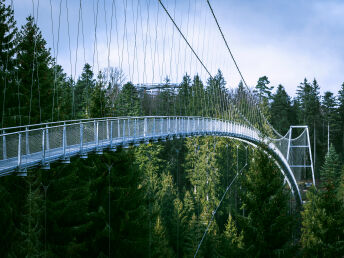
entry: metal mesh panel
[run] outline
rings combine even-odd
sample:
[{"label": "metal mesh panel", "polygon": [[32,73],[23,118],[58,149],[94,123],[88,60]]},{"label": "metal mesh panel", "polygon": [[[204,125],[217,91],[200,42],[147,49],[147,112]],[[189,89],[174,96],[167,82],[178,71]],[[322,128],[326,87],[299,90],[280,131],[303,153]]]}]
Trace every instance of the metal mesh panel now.
[{"label": "metal mesh panel", "polygon": [[6,135],[5,140],[6,154],[7,158],[10,158],[18,156],[18,134],[13,134],[9,135]]},{"label": "metal mesh panel", "polygon": [[112,123],[112,138],[115,139],[119,137],[118,128],[119,128],[118,124],[119,120],[113,120]]},{"label": "metal mesh panel", "polygon": [[144,133],[144,119],[137,119],[137,126],[138,124],[137,132],[137,136],[139,137],[143,137]]},{"label": "metal mesh panel", "polygon": [[147,136],[151,136],[153,135],[154,127],[154,119],[152,118],[147,118]]},{"label": "metal mesh panel", "polygon": [[80,144],[80,125],[78,124],[72,124],[74,125],[70,125],[66,126],[66,138],[67,146],[71,146],[75,145]]},{"label": "metal mesh panel", "polygon": [[48,129],[49,139],[49,148],[52,149],[58,148],[62,148],[63,144],[63,128],[61,125],[60,127],[56,127],[50,128]]},{"label": "metal mesh panel", "polygon": [[4,144],[3,138],[5,137],[0,137],[0,160],[3,160],[3,155],[4,157],[3,153],[4,155],[3,148],[3,142]]},{"label": "metal mesh panel", "polygon": [[102,141],[107,140],[108,136],[108,122],[106,121],[101,121],[99,122],[98,123],[98,133],[99,141]]},{"label": "metal mesh panel", "polygon": [[84,145],[87,145],[91,143],[95,142],[94,133],[94,123],[92,122],[86,122],[88,123],[84,123],[83,128],[83,141]]},{"label": "metal mesh panel", "polygon": [[29,137],[29,145],[28,143],[29,149],[29,153],[31,154],[39,152],[43,151],[42,150],[42,130],[35,130],[33,131],[29,131],[28,135]]},{"label": "metal mesh panel", "polygon": [[137,132],[136,131],[135,120],[133,119],[131,119],[127,121],[128,123],[127,127],[128,129],[128,138],[130,138],[134,137],[134,134],[135,136]]}]

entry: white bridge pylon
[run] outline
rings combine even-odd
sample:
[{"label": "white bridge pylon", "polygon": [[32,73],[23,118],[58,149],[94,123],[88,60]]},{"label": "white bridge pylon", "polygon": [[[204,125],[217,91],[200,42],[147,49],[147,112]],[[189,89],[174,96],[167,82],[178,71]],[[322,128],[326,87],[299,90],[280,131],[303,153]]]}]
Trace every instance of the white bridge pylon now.
[{"label": "white bridge pylon", "polygon": [[[267,146],[267,151],[275,159],[291,189],[298,204],[302,203],[300,192],[293,170],[295,165],[291,162],[294,149],[301,149],[300,145],[290,144],[299,140],[304,133],[295,139],[291,139],[292,127],[284,138],[274,140],[264,137],[255,129],[235,122],[210,118],[187,116],[149,116],[145,117],[124,117],[75,120],[32,125],[0,129],[0,176],[12,174],[25,175],[28,168],[40,166],[44,169],[50,169],[50,162],[61,161],[65,163],[70,163],[70,157],[78,155],[82,158],[86,158],[88,153],[95,152],[101,155],[104,149],[115,151],[120,146],[127,148],[130,144],[137,145],[151,141],[165,140],[182,137],[213,135],[234,138],[256,146],[262,145]],[[304,126],[308,139],[308,147],[310,152],[308,128]],[[287,152],[285,146],[284,141],[288,141]],[[306,146],[304,141],[302,147]],[[314,175],[312,167],[313,179]]]}]

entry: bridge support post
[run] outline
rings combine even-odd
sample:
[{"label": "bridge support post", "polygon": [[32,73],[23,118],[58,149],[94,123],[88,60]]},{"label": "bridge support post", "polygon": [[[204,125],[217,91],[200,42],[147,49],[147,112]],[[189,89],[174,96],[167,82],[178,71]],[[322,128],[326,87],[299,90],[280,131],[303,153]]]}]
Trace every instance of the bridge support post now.
[{"label": "bridge support post", "polygon": [[46,150],[49,150],[50,149],[49,134],[49,129],[47,124],[46,127]]},{"label": "bridge support post", "polygon": [[29,143],[29,134],[28,127],[26,127],[25,132],[25,139],[26,151],[26,155],[30,154]]},{"label": "bridge support post", "polygon": [[102,148],[99,145],[99,121],[97,121],[95,122],[96,126],[95,134],[96,142],[96,154],[103,154]]},{"label": "bridge support post", "polygon": [[289,130],[288,146],[287,152],[287,156],[286,159],[288,163],[289,161],[290,147],[292,132],[292,126]]},{"label": "bridge support post", "polygon": [[168,117],[167,120],[167,134],[170,135],[170,117]]},{"label": "bridge support post", "polygon": [[110,124],[110,150],[115,152],[117,149],[117,147],[113,145],[113,122],[111,119]]},{"label": "bridge support post", "polygon": [[313,162],[311,151],[310,142],[309,132],[308,127],[306,128],[307,132],[307,137],[308,145],[309,153],[311,164],[312,175],[313,185],[316,186],[315,183],[314,167]]},{"label": "bridge support post", "polygon": [[117,122],[118,136],[119,139],[120,137],[120,121],[118,118]]},{"label": "bridge support post", "polygon": [[126,127],[126,119],[123,119],[123,133],[122,131],[123,135],[123,148],[128,148],[129,146],[127,141],[126,140],[126,135],[125,137],[126,131],[125,133]]},{"label": "bridge support post", "polygon": [[155,137],[155,130],[156,122],[155,118],[153,118],[153,134]]},{"label": "bridge support post", "polygon": [[110,140],[109,135],[109,122],[107,118],[106,121],[106,132],[107,138],[105,139]]},{"label": "bridge support post", "polygon": [[20,132],[18,135],[18,148],[17,152],[18,150],[17,156],[18,154],[17,159],[17,163],[18,169],[20,172],[21,168],[21,162],[22,164],[21,155],[21,150],[22,136]]},{"label": "bridge support post", "polygon": [[18,135],[18,152],[17,163],[18,173],[19,171],[18,176],[25,176],[27,175],[26,171],[27,170],[22,168],[22,154],[21,150],[22,146],[22,135],[20,132]]},{"label": "bridge support post", "polygon": [[109,137],[110,145],[110,149],[112,149],[112,143],[113,129],[113,121],[110,121],[110,139]]},{"label": "bridge support post", "polygon": [[42,129],[42,163],[41,161],[42,169],[43,169],[45,170],[50,169],[50,164],[45,162],[46,156],[46,147],[47,135],[47,131],[48,129],[46,128],[44,129]]},{"label": "bridge support post", "polygon": [[136,136],[137,128],[137,120],[135,117],[134,122],[134,137],[136,140],[137,134]]},{"label": "bridge support post", "polygon": [[130,120],[128,117],[128,123],[127,121],[128,127],[128,137],[130,138],[131,137],[130,124]]},{"label": "bridge support post", "polygon": [[84,154],[83,147],[83,134],[84,128],[83,130],[84,126],[82,122],[80,124],[80,158],[85,159],[87,158],[87,154],[85,152]]},{"label": "bridge support post", "polygon": [[68,158],[66,155],[67,141],[66,128],[66,124],[64,121],[63,130],[63,140],[62,138],[63,152],[62,163],[65,164],[69,164],[70,162],[69,156]]},{"label": "bridge support post", "polygon": [[[3,140],[3,160],[6,160],[7,158],[7,151],[6,146],[7,148],[6,140],[6,136],[4,135],[2,136]],[[5,134],[5,130],[3,130],[2,133]]]},{"label": "bridge support post", "polygon": [[144,132],[144,137],[147,137],[147,128],[148,130],[147,126],[148,128],[147,119],[145,116],[144,121],[144,130],[143,134]]}]

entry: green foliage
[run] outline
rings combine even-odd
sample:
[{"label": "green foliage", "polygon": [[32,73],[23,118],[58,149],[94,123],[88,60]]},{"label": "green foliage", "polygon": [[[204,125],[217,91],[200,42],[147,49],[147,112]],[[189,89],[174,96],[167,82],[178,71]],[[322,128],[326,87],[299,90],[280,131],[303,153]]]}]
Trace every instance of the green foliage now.
[{"label": "green foliage", "polygon": [[291,124],[292,118],[294,115],[292,111],[291,102],[290,98],[282,85],[279,85],[275,94],[272,95],[271,110],[271,122],[275,129],[283,135],[285,135],[289,129],[289,128]]},{"label": "green foliage", "polygon": [[[97,93],[93,93],[95,87],[95,81],[93,78],[93,73],[90,65],[86,63],[83,68],[81,75],[77,81],[75,88],[74,95],[75,93],[75,116],[77,117],[90,116],[90,113],[91,97],[93,100],[92,104],[94,109],[96,107],[96,103],[99,97],[100,83],[97,84],[97,90],[96,88]],[[98,116],[94,116],[92,117],[96,117]]]},{"label": "green foliage", "polygon": [[257,84],[254,91],[258,96],[260,101],[263,101],[263,99],[270,99],[271,97],[271,91],[272,91],[274,87],[272,86],[269,87],[270,81],[269,81],[267,76],[263,76],[258,79]]},{"label": "green foliage", "polygon": [[15,125],[21,122],[17,112],[19,112],[18,107],[14,104],[18,101],[17,90],[17,82],[14,68],[15,66],[15,55],[16,51],[15,36],[17,32],[16,23],[14,19],[14,13],[11,7],[6,5],[4,0],[0,0],[0,5],[0,67],[0,103],[1,127]]},{"label": "green foliage", "polygon": [[341,167],[337,155],[332,145],[326,157],[324,165],[321,170],[321,187],[318,191],[314,188],[310,189],[307,194],[307,202],[302,213],[302,231],[301,242],[304,249],[305,256],[310,257],[318,256],[321,257],[334,257],[342,255],[344,248],[344,234],[343,230],[344,226],[344,222],[343,218],[344,212],[343,202],[339,201],[337,192],[338,186],[338,181]]},{"label": "green foliage", "polygon": [[322,187],[326,188],[327,190],[334,189],[338,187],[339,179],[340,181],[341,164],[339,160],[339,157],[334,148],[331,144],[329,151],[326,155],[324,164],[320,172],[320,177],[322,185]]},{"label": "green foliage", "polygon": [[245,191],[240,193],[242,204],[241,210],[244,210],[244,216],[237,215],[238,229],[243,232],[243,242],[247,256],[264,257],[283,256],[287,257],[291,255],[292,243],[292,234],[293,218],[289,213],[289,207],[288,203],[289,195],[284,184],[279,170],[270,158],[262,152],[256,151],[253,156],[253,160],[250,163],[250,169],[243,175],[241,184]]},{"label": "green foliage", "polygon": [[54,74],[52,68],[53,60],[50,54],[50,50],[46,47],[46,42],[43,38],[41,32],[35,23],[34,18],[29,16],[25,25],[20,30],[17,38],[18,44],[17,51],[18,73],[20,84],[19,90],[20,92],[19,99],[21,106],[22,121],[24,124],[33,123],[37,123],[47,121],[51,119],[53,96]]},{"label": "green foliage", "polygon": [[120,116],[137,116],[141,115],[141,107],[138,93],[136,89],[132,83],[128,81],[123,87],[117,98],[115,106],[116,108],[116,114]]},{"label": "green foliage", "polygon": [[100,72],[99,71],[96,84],[91,96],[90,103],[90,116],[93,117],[105,117],[106,115],[106,99],[105,86],[104,75]]},{"label": "green foliage", "polygon": [[224,230],[222,234],[223,234],[222,239],[222,250],[221,252],[224,257],[238,257],[243,255],[244,254],[243,233],[242,231],[239,233],[232,216],[229,214],[228,220]]}]

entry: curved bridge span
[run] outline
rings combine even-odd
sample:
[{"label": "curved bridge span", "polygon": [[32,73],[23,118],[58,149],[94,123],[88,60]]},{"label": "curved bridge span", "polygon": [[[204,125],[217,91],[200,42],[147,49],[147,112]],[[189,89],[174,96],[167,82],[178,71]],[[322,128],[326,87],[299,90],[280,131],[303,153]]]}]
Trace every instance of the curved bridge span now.
[{"label": "curved bridge span", "polygon": [[234,138],[256,146],[263,146],[266,152],[272,156],[284,175],[298,203],[302,203],[300,192],[295,178],[283,150],[279,149],[277,144],[261,136],[258,130],[234,122],[211,118],[197,117],[163,116],[155,117],[130,117],[104,118],[88,120],[75,120],[9,128],[3,129],[0,138],[0,176],[16,173],[20,175],[25,175],[28,168],[40,166],[44,169],[50,169],[50,163],[55,161],[70,162],[70,157],[78,155],[82,158],[86,158],[88,153],[93,152],[101,154],[105,148],[114,151],[120,146],[127,148],[130,144],[137,145],[151,141],[165,140],[182,137],[213,135]]}]

